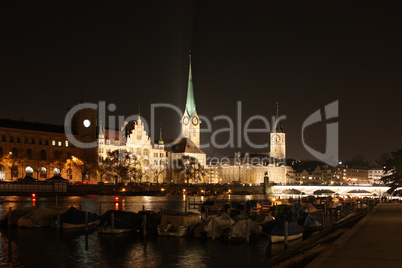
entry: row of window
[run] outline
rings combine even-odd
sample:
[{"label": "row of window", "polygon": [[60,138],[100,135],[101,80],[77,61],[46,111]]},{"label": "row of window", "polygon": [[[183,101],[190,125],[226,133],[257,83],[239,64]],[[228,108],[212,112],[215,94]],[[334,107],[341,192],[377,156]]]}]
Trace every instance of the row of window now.
[{"label": "row of window", "polygon": [[[62,147],[64,142],[64,146],[67,147],[72,147],[68,140],[63,141],[65,142],[61,141],[52,140],[51,144],[53,145],[51,146],[57,146]],[[21,138],[19,137],[14,138],[14,136],[9,136],[9,142],[12,143],[21,143]],[[24,138],[23,142],[26,144],[36,144],[36,139],[32,138],[33,139],[25,138]],[[39,139],[38,142],[39,145],[49,145],[49,140],[46,139],[46,140]],[[1,141],[3,142],[7,142],[6,135],[2,135]]]},{"label": "row of window", "polygon": [[[47,158],[47,153],[45,150],[41,150],[39,155],[39,159],[43,161],[49,160]],[[32,149],[27,149],[26,152],[26,154],[21,157],[25,157],[31,160],[34,158]],[[17,158],[21,155],[19,155],[19,151],[18,149],[14,147],[11,151],[10,153],[12,157]],[[54,151],[53,155],[53,159],[58,160],[60,159],[62,153],[58,151]],[[72,157],[72,153],[71,152],[67,152],[67,159],[71,158]],[[0,145],[0,157],[2,157],[4,152],[3,153],[3,149]]]},{"label": "row of window", "polygon": [[[39,177],[42,179],[46,179],[48,174],[48,170],[44,167],[41,167],[39,170]],[[19,177],[19,170],[18,166],[15,166],[11,168],[11,176],[12,178],[16,178]],[[25,168],[25,172],[27,176],[29,176],[33,177],[34,171],[34,169],[30,166],[29,166]],[[53,174],[55,175],[59,175],[61,174],[61,170],[58,168],[54,168],[53,170]],[[72,169],[68,169],[67,172],[67,178],[71,180],[72,178]],[[0,173],[1,171],[4,176],[4,166],[3,168],[0,164]]]}]

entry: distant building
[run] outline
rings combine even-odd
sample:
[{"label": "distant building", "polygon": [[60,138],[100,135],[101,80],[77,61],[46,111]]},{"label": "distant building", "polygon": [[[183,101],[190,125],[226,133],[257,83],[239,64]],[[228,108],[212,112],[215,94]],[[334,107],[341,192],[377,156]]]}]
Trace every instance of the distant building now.
[{"label": "distant building", "polygon": [[[96,162],[96,152],[91,149],[82,149],[74,147],[67,138],[65,134],[64,126],[46,124],[12,120],[0,119],[0,180],[13,181],[19,178],[23,178],[27,175],[42,180],[47,179],[55,175],[59,175],[72,181],[81,181],[83,176],[88,179],[91,177],[96,178],[96,174],[88,170],[83,174],[72,161],[73,156],[88,163],[92,163]],[[81,111],[74,116],[72,120],[72,127],[75,139],[82,141],[92,141],[96,140],[96,111],[89,109]]]}]

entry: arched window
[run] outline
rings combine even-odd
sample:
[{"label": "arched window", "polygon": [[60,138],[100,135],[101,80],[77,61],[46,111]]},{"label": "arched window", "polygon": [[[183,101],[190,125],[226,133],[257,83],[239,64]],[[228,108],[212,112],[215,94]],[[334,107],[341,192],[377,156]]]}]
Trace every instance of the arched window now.
[{"label": "arched window", "polygon": [[40,170],[40,178],[45,179],[47,178],[47,169],[44,167],[43,166]]},{"label": "arched window", "polygon": [[0,145],[0,159],[3,155],[3,149]]},{"label": "arched window", "polygon": [[67,170],[67,179],[72,180],[72,169],[71,168]]},{"label": "arched window", "polygon": [[34,171],[32,167],[28,166],[27,168],[26,166],[25,172],[26,170],[26,175],[29,176],[31,176],[32,178],[33,174]]},{"label": "arched window", "polygon": [[55,168],[53,171],[54,175],[60,175],[61,172],[59,168]]},{"label": "arched window", "polygon": [[18,149],[14,147],[13,149],[12,147],[12,157],[14,158],[18,158]]},{"label": "arched window", "polygon": [[31,159],[32,161],[33,157],[32,149],[27,149],[27,157],[30,161]]},{"label": "arched window", "polygon": [[42,161],[46,161],[47,159],[46,151],[45,150],[41,150],[40,157],[40,158]]},{"label": "arched window", "polygon": [[55,151],[54,154],[54,158],[55,160],[59,160],[60,158],[60,152],[59,151]]},{"label": "arched window", "polygon": [[6,179],[5,178],[4,168],[1,164],[0,166],[0,179],[1,181]]}]

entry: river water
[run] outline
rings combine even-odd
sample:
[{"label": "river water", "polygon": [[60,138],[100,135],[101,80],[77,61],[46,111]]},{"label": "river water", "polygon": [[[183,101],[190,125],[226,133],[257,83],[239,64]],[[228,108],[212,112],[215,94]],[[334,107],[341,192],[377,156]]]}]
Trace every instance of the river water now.
[{"label": "river water", "polygon": [[[198,267],[220,267],[224,266],[243,267],[265,267],[270,257],[278,254],[284,250],[282,244],[270,245],[268,239],[264,237],[248,242],[230,242],[218,239],[214,241],[187,237],[180,238],[172,237],[141,237],[134,233],[114,235],[99,234],[95,229],[86,234],[82,231],[72,230],[64,231],[48,228],[25,229],[19,228],[1,229],[0,236],[0,266],[11,267]],[[78,208],[99,214],[111,209],[119,209],[136,212],[143,209],[159,211],[162,206],[168,211],[184,211],[185,205],[185,196],[121,196],[116,204],[114,196],[70,196],[57,198],[58,206],[67,209],[72,205]],[[12,209],[23,206],[55,207],[57,197],[37,197],[33,199],[29,197],[6,196],[1,198],[0,211],[0,217],[7,213],[10,206]],[[249,199],[262,199],[262,196],[230,196],[237,201]],[[299,241],[291,241],[288,248],[294,247]],[[195,208],[188,211],[199,212]],[[192,202],[194,197],[189,197]],[[201,197],[196,197],[198,202]]]}]

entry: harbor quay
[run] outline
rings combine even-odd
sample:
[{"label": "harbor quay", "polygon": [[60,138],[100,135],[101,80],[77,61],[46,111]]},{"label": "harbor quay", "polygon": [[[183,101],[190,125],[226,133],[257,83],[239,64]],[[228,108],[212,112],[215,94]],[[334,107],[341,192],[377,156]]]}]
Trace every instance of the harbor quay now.
[{"label": "harbor quay", "polygon": [[307,267],[309,268],[322,267],[397,267],[402,263],[402,258],[400,251],[402,244],[401,221],[402,223],[402,205],[399,203],[381,203],[370,213],[333,243],[330,247],[313,260]]}]

